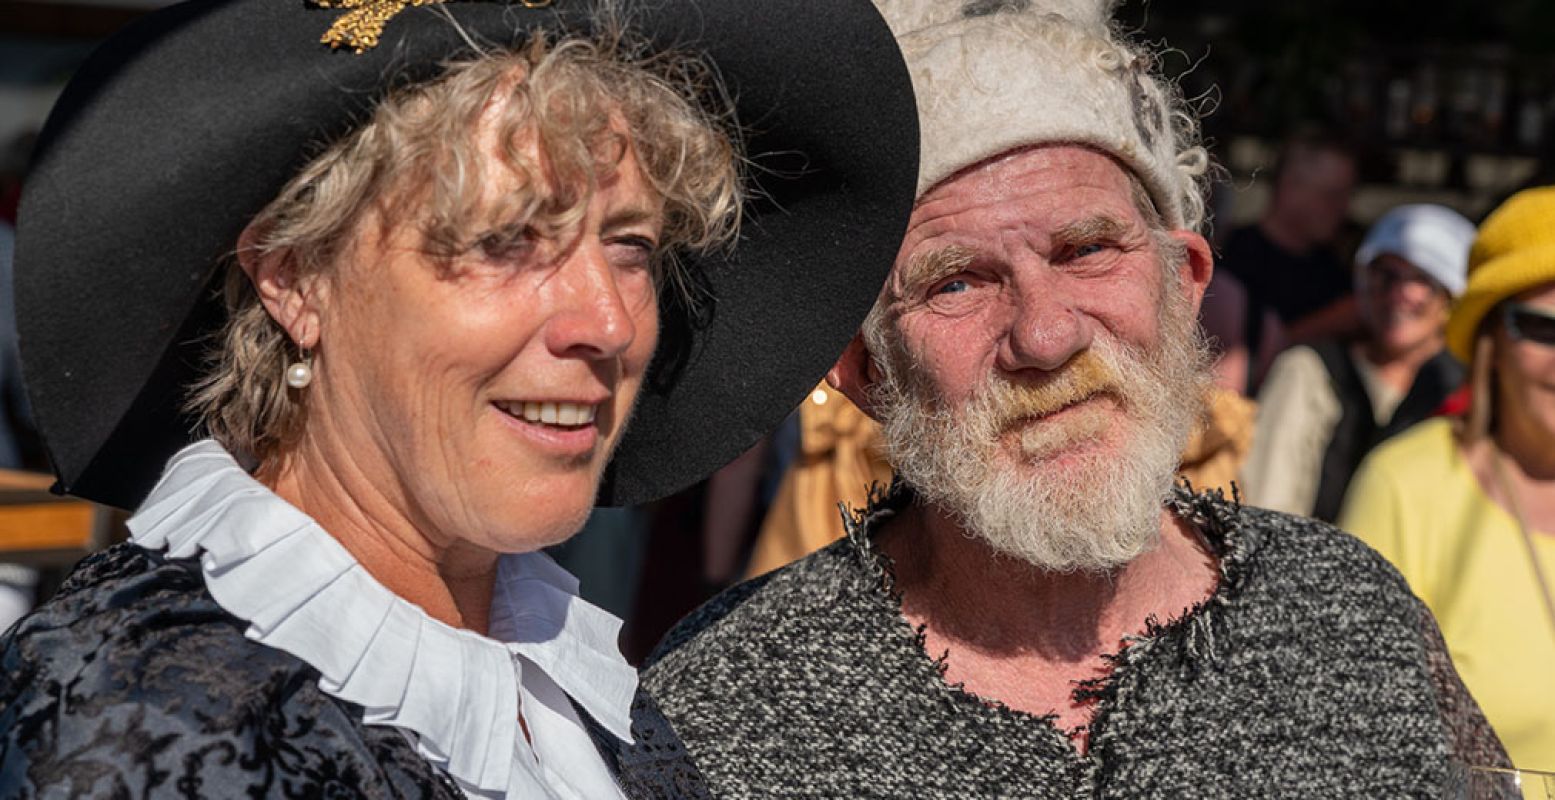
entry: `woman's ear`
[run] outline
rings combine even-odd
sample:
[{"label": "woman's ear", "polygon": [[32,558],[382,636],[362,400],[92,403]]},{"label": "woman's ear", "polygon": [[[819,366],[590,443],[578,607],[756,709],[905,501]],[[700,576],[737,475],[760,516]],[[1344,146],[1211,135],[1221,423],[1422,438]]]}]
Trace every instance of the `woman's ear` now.
[{"label": "woman's ear", "polygon": [[841,392],[855,405],[873,419],[879,420],[873,404],[871,388],[882,376],[860,334],[855,334],[844,351],[827,374],[826,380],[831,387]]},{"label": "woman's ear", "polygon": [[240,235],[236,254],[239,264],[255,288],[267,312],[286,331],[293,342],[300,348],[314,348],[320,338],[320,318],[316,294],[317,280],[299,277],[292,261],[280,253],[264,253],[257,246],[259,233],[254,224],[249,224]]}]

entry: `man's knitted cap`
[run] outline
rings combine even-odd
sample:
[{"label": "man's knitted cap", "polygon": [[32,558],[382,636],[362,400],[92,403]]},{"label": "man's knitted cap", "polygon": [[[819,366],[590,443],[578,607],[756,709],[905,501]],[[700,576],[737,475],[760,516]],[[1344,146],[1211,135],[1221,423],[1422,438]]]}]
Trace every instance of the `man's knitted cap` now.
[{"label": "man's knitted cap", "polygon": [[1377,257],[1389,254],[1399,256],[1427,274],[1455,298],[1464,292],[1469,249],[1476,235],[1473,223],[1457,212],[1444,206],[1432,204],[1406,204],[1390,210],[1372,226],[1356,252],[1355,259],[1357,292],[1364,291],[1367,269]]},{"label": "man's knitted cap", "polygon": [[874,0],[898,39],[911,72],[919,109],[921,139],[918,196],[959,171],[1019,147],[1039,144],[1076,143],[1113,155],[1140,178],[1170,228],[1199,229],[1205,215],[1202,184],[1209,166],[1208,155],[1198,143],[1197,118],[1183,109],[1177,86],[1159,76],[1150,52],[1118,36],[1111,22],[1112,0]]},{"label": "man's knitted cap", "polygon": [[1482,319],[1499,303],[1525,291],[1555,281],[1555,215],[1555,187],[1540,187],[1516,193],[1483,220],[1470,251],[1467,287],[1454,307],[1446,328],[1447,344],[1452,354],[1467,365],[1472,360],[1476,335]]}]

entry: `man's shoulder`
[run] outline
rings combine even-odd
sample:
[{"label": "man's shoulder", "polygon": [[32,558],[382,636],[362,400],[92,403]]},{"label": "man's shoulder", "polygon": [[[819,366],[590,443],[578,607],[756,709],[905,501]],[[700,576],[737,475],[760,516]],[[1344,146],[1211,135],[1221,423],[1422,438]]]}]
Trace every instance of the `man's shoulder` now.
[{"label": "man's shoulder", "polygon": [[1356,568],[1367,569],[1376,560],[1370,548],[1351,535],[1329,523],[1310,517],[1252,506],[1238,508],[1238,524],[1247,533],[1257,538],[1257,546],[1254,555],[1259,561],[1334,561],[1353,564]]},{"label": "man's shoulder", "polygon": [[1358,538],[1328,523],[1308,517],[1254,507],[1242,507],[1237,511],[1241,533],[1256,544],[1249,548],[1247,558],[1250,563],[1241,566],[1262,587],[1259,593],[1270,601],[1334,606],[1360,595],[1376,600],[1387,600],[1388,613],[1395,613],[1416,603],[1408,584],[1388,561]]},{"label": "man's shoulder", "polygon": [[1215,490],[1194,494],[1180,488],[1171,503],[1175,514],[1202,530],[1221,562],[1220,570],[1239,606],[1289,602],[1318,605],[1354,592],[1382,592],[1402,602],[1415,602],[1407,584],[1390,563],[1361,540],[1331,524],[1309,517],[1242,504]]},{"label": "man's shoulder", "polygon": [[697,668],[709,660],[737,656],[738,652],[762,647],[760,641],[774,636],[793,637],[799,629],[785,622],[814,616],[835,608],[839,595],[858,588],[858,583],[868,575],[861,560],[866,557],[851,540],[845,537],[795,562],[725,590],[683,619],[664,637],[648,660],[645,676],[651,688],[655,677],[687,668]]},{"label": "man's shoulder", "polygon": [[[1376,758],[1416,762],[1403,772],[1420,771],[1419,756],[1445,748],[1478,763],[1501,763],[1498,744],[1452,668],[1432,615],[1392,564],[1356,537],[1321,521],[1263,509],[1243,508],[1238,513],[1243,534],[1258,543],[1234,569],[1242,584],[1227,615],[1237,621],[1224,630],[1235,665],[1230,671],[1275,705],[1311,719],[1321,706],[1323,723],[1339,738],[1372,747]],[[1248,676],[1280,674],[1278,686],[1246,682]]]}]

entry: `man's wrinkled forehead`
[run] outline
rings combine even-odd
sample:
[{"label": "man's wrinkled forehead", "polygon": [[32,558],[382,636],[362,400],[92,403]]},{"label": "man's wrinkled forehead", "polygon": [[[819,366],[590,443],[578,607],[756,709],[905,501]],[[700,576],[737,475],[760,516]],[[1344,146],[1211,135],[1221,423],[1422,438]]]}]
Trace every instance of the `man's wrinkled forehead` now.
[{"label": "man's wrinkled forehead", "polygon": [[922,192],[915,206],[909,229],[918,228],[925,222],[982,202],[981,198],[1001,198],[1007,200],[1024,200],[1040,196],[1062,195],[1079,186],[1115,190],[1129,199],[1151,227],[1164,227],[1164,218],[1144,181],[1129,164],[1111,153],[1086,144],[1060,141],[1026,144],[966,166]]},{"label": "man's wrinkled forehead", "polygon": [[968,167],[925,193],[920,199],[886,289],[886,298],[900,298],[955,273],[976,259],[996,235],[1010,233],[1044,250],[1107,240],[1125,240],[1163,226],[1161,216],[1143,183],[1127,166],[1108,154],[1083,145],[1053,144],[1019,148]]}]

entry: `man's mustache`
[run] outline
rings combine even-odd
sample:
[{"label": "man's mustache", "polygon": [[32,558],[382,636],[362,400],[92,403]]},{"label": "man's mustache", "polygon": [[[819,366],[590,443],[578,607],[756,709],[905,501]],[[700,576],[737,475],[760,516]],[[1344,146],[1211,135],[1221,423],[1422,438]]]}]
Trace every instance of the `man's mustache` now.
[{"label": "man's mustache", "polygon": [[1003,431],[1034,418],[1041,418],[1097,395],[1109,395],[1120,400],[1125,397],[1122,376],[1112,362],[1091,347],[1077,354],[1061,369],[1047,375],[1039,382],[1013,381],[1003,377],[991,377],[975,401],[982,418],[992,423],[995,430]]}]

